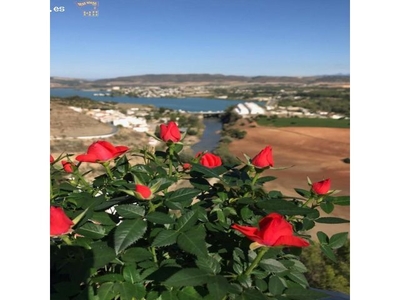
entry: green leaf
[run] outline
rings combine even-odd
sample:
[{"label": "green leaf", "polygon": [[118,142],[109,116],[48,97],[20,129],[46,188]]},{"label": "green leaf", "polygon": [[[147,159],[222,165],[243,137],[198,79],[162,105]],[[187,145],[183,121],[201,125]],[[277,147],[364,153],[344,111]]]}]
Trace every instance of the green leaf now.
[{"label": "green leaf", "polygon": [[329,243],[329,238],[324,232],[320,231],[318,231],[317,234],[318,239],[320,243],[321,244],[325,244],[325,245]]},{"label": "green leaf", "polygon": [[151,222],[158,224],[170,224],[174,223],[174,219],[168,214],[167,214],[160,212],[152,212],[147,215],[146,214],[146,219]]},{"label": "green leaf", "polygon": [[205,178],[199,177],[194,177],[196,178],[192,178],[189,180],[193,187],[202,191],[206,191],[210,188],[210,184]]},{"label": "green leaf", "polygon": [[95,242],[91,244],[91,253],[89,257],[87,257],[87,261],[89,261],[93,268],[98,268],[102,267],[112,261],[116,256],[114,250],[108,246],[106,242],[102,242],[98,241],[100,242]]},{"label": "green leaf", "polygon": [[220,264],[217,259],[214,258],[209,256],[205,256],[207,257],[199,257],[195,262],[198,268],[203,270],[207,272],[208,273],[213,274],[215,275],[221,271],[221,267]]},{"label": "green leaf", "polygon": [[330,197],[331,200],[332,198],[332,203],[337,204],[335,205],[345,206],[349,206],[350,204],[350,196],[338,196],[336,197]]},{"label": "green leaf", "polygon": [[275,259],[263,259],[260,263],[259,265],[265,270],[269,272],[276,273],[282,272],[287,270],[287,268],[280,262]]},{"label": "green leaf", "polygon": [[177,239],[177,243],[179,247],[183,250],[187,252],[195,255],[199,257],[208,255],[205,239],[206,233],[202,225],[195,228],[182,233],[178,235]]},{"label": "green leaf", "polygon": [[117,211],[119,215],[125,218],[136,218],[143,217],[145,214],[145,210],[143,207],[136,204],[125,204],[123,205],[119,205],[116,207],[116,211]]},{"label": "green leaf", "polygon": [[238,299],[251,300],[263,300],[267,299],[265,295],[263,293],[258,290],[253,288],[248,288],[250,289],[246,289],[241,296],[243,297]]},{"label": "green leaf", "polygon": [[134,247],[127,249],[122,255],[122,260],[126,262],[139,262],[153,258],[152,257],[152,255],[150,251],[145,248],[141,248]]},{"label": "green leaf", "polygon": [[97,276],[92,279],[93,282],[96,283],[100,284],[106,282],[120,282],[124,281],[124,277],[120,274],[119,274],[109,273],[111,274],[100,275],[102,276]]},{"label": "green leaf", "polygon": [[302,273],[294,271],[293,271],[287,275],[292,281],[296,282],[305,287],[309,286],[308,282],[306,278]]},{"label": "green leaf", "polygon": [[321,208],[325,213],[330,214],[334,209],[334,204],[330,202],[322,202],[320,205]]},{"label": "green leaf", "polygon": [[210,278],[209,282],[207,285],[207,287],[211,296],[213,300],[217,300],[224,299],[228,291],[229,287],[229,283],[227,279],[225,277],[218,275],[219,276],[214,276]]},{"label": "green leaf", "polygon": [[114,247],[116,254],[117,254],[124,250],[142,237],[146,231],[147,227],[147,222],[141,219],[135,219],[133,220],[125,220],[118,225],[115,230],[113,239],[114,243]]},{"label": "green leaf", "polygon": [[177,298],[176,292],[170,291],[165,291],[161,293],[161,299],[159,300],[176,300]]},{"label": "green leaf", "polygon": [[165,285],[174,287],[191,286],[197,286],[205,284],[207,282],[208,274],[203,270],[202,270],[195,268],[187,268],[179,271],[173,275],[164,282]]},{"label": "green leaf", "polygon": [[296,188],[293,189],[297,192],[296,193],[303,197],[308,199],[311,195],[310,191],[302,189]]},{"label": "green leaf", "polygon": [[115,291],[114,290],[114,283],[108,282],[104,283],[99,287],[99,288],[97,292],[99,299],[104,300],[112,299],[117,295]]},{"label": "green leaf", "polygon": [[[227,170],[222,166],[214,168],[209,168],[199,164],[193,163],[192,166],[190,173],[192,176],[196,177],[213,178],[217,178]],[[201,174],[196,174],[196,173],[200,173]],[[200,175],[202,174],[203,176]]]},{"label": "green leaf", "polygon": [[153,247],[161,247],[170,245],[176,243],[176,241],[178,234],[175,230],[161,230],[155,238],[152,244]]},{"label": "green leaf", "polygon": [[259,184],[264,184],[266,182],[272,181],[276,179],[277,179],[277,177],[271,176],[263,176],[265,177],[261,177],[255,182]]},{"label": "green leaf", "polygon": [[341,247],[347,242],[348,238],[348,232],[343,232],[341,233],[333,234],[329,240],[329,247],[333,249],[337,249]]},{"label": "green leaf", "polygon": [[321,292],[309,289],[307,289],[300,287],[290,287],[285,291],[285,295],[286,295],[288,299],[299,300],[306,300],[323,299],[328,297],[329,295],[326,294]]},{"label": "green leaf", "polygon": [[197,211],[192,210],[188,212],[180,217],[177,222],[177,231],[180,232],[184,231],[190,228],[196,223],[197,219]]},{"label": "green leaf", "polygon": [[191,287],[186,287],[181,290],[178,294],[178,299],[181,300],[202,300],[203,298],[194,288],[190,286]]},{"label": "green leaf", "polygon": [[269,280],[268,284],[269,290],[273,295],[281,295],[283,291],[286,287],[286,283],[284,279],[279,277],[275,275],[272,275]]},{"label": "green leaf", "polygon": [[284,215],[304,215],[308,214],[312,212],[312,208],[303,207],[299,207],[295,204],[286,200],[277,199],[274,199],[270,200],[260,201],[256,203],[257,206],[263,209],[268,213],[276,212],[281,214]]},{"label": "green leaf", "polygon": [[99,239],[105,236],[106,235],[106,231],[104,227],[103,226],[94,224],[90,222],[88,222],[76,230],[76,234],[77,233],[86,237],[94,239]]},{"label": "green leaf", "polygon": [[320,244],[320,248],[325,255],[334,262],[338,262],[337,261],[335,254],[331,248],[327,245]]},{"label": "green leaf", "polygon": [[290,261],[294,262],[294,265],[290,267],[290,269],[298,272],[304,273],[308,271],[307,267],[300,261],[296,259],[293,259]]},{"label": "green leaf", "polygon": [[137,270],[135,265],[131,264],[129,265],[125,265],[123,268],[123,277],[127,283],[134,283],[140,281],[141,279],[139,272]]},{"label": "green leaf", "polygon": [[200,192],[201,191],[196,189],[190,188],[182,188],[175,191],[170,192],[166,193],[165,198],[167,200],[173,202],[185,202],[190,201],[190,203],[192,202],[193,198],[199,194]]},{"label": "green leaf", "polygon": [[331,224],[348,223],[351,221],[347,220],[346,220],[342,218],[332,217],[321,217],[317,219],[314,221],[318,223]]},{"label": "green leaf", "polygon": [[120,296],[120,300],[124,300],[141,299],[146,295],[146,291],[144,285],[143,287],[143,284],[136,283],[138,284],[133,284],[128,282],[125,282],[117,284],[115,289],[119,294]]},{"label": "green leaf", "polygon": [[102,212],[94,212],[90,218],[90,221],[94,222],[92,223],[97,223],[103,225],[114,225],[120,221],[113,217],[115,216],[108,214],[110,213]]}]

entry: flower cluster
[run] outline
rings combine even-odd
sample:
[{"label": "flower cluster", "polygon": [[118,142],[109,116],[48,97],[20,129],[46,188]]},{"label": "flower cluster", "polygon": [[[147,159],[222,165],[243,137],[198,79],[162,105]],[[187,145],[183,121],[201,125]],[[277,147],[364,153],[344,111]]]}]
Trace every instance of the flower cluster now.
[{"label": "flower cluster", "polygon": [[[331,189],[331,178],[312,181],[307,177],[308,189],[294,188],[299,197],[287,197],[279,191],[269,189],[268,183],[277,178],[270,175],[274,170],[273,150],[269,144],[253,157],[247,157],[237,165],[226,165],[220,156],[205,150],[194,155],[191,159],[183,161],[180,155],[183,145],[184,136],[176,123],[160,124],[159,134],[152,136],[164,144],[164,150],[145,149],[135,152],[125,146],[116,146],[105,140],[94,141],[83,154],[63,154],[56,158],[50,155],[51,186],[50,203],[51,297],[63,299],[249,299],[319,299],[325,295],[310,288],[304,274],[307,270],[299,258],[302,249],[318,242],[328,258],[335,259],[335,250],[343,246],[349,235],[345,232],[330,236],[318,231],[318,240],[314,241],[308,233],[318,223],[337,223],[349,221],[333,217],[321,217],[319,211],[330,214],[336,205],[350,205],[349,196],[333,196],[338,191]],[[91,180],[80,169],[82,164],[95,164],[103,167],[104,172]],[[143,163],[130,164],[130,155],[141,156]]]}]

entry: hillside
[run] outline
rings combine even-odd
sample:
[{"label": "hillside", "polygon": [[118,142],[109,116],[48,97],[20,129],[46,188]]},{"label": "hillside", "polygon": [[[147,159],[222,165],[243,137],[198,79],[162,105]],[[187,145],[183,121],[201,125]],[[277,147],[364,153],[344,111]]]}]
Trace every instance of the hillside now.
[{"label": "hillside", "polygon": [[260,85],[281,84],[304,85],[304,84],[311,85],[325,84],[328,85],[350,85],[350,75],[327,75],[303,77],[279,76],[256,76],[252,77],[248,76],[224,75],[220,74],[148,74],[146,75],[127,76],[121,77],[100,79],[91,81],[83,79],[55,77],[50,77],[50,83],[52,88],[75,88],[80,89],[108,87],[115,85],[123,86],[157,85],[243,85],[252,85],[256,84]]}]

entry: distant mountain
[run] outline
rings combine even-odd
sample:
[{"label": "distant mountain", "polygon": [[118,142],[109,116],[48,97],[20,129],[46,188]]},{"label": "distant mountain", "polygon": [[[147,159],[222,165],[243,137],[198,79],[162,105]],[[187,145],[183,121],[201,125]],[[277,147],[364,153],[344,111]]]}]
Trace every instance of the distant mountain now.
[{"label": "distant mountain", "polygon": [[350,75],[328,75],[301,77],[285,76],[256,76],[252,77],[248,76],[224,75],[220,74],[148,74],[146,75],[140,75],[109,78],[94,80],[89,80],[72,78],[54,77],[50,78],[51,87],[62,87],[85,88],[96,88],[117,85],[121,86],[128,85],[178,85],[183,84],[188,85],[192,84],[197,85],[228,84],[239,84],[243,85],[250,84],[307,84],[330,83],[337,83],[350,84]]}]

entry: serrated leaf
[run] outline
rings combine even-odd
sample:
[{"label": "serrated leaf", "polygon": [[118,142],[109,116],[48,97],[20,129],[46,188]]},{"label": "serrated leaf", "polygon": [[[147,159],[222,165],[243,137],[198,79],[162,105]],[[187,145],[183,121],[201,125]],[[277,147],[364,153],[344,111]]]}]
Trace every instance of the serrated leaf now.
[{"label": "serrated leaf", "polygon": [[207,282],[208,274],[203,270],[202,270],[195,268],[187,268],[179,271],[173,275],[164,282],[165,285],[174,287],[191,286],[197,286],[205,284]]},{"label": "serrated leaf", "polygon": [[215,276],[211,277],[208,284],[207,283],[207,287],[211,296],[213,300],[217,300],[224,299],[227,293],[229,288],[229,284],[228,280],[224,277],[219,275],[220,276]]},{"label": "serrated leaf", "polygon": [[76,234],[77,233],[86,237],[94,239],[99,239],[105,236],[106,232],[105,228],[103,226],[91,223],[92,222],[88,222],[76,230]]},{"label": "serrated leaf", "polygon": [[294,265],[289,269],[294,270],[298,272],[304,273],[308,271],[307,267],[300,261],[296,259],[292,259],[294,260],[290,260],[294,262]]},{"label": "serrated leaf", "polygon": [[196,223],[197,219],[197,211],[190,210],[192,211],[189,211],[185,214],[180,217],[177,222],[177,231],[180,232],[184,231],[190,228]]},{"label": "serrated leaf", "polygon": [[178,299],[181,300],[200,300],[204,298],[191,286],[190,287],[186,287],[179,291],[178,295]]},{"label": "serrated leaf", "polygon": [[276,275],[272,275],[269,279],[268,286],[270,293],[274,295],[281,295],[283,291],[286,287],[286,283],[284,279],[277,276]]},{"label": "serrated leaf", "polygon": [[90,262],[92,267],[94,268],[98,268],[102,267],[112,261],[116,256],[114,250],[108,246],[106,242],[96,242],[91,244],[91,249],[90,254],[87,258],[87,261]]},{"label": "serrated leaf", "polygon": [[265,270],[269,272],[276,273],[282,272],[287,270],[287,269],[282,263],[275,259],[262,259],[259,265]]},{"label": "serrated leaf", "polygon": [[205,239],[206,233],[203,227],[198,226],[198,227],[179,234],[177,238],[177,243],[179,247],[183,250],[187,252],[195,255],[199,257],[208,255]]},{"label": "serrated leaf", "polygon": [[105,282],[107,283],[103,283],[98,289],[97,292],[98,298],[104,300],[113,299],[116,295],[115,291],[114,290],[114,283],[109,282]]},{"label": "serrated leaf", "polygon": [[126,264],[123,268],[123,277],[127,283],[134,283],[140,281],[141,279],[140,275],[137,270],[135,265],[131,264],[127,265]]},{"label": "serrated leaf", "polygon": [[192,201],[194,197],[198,195],[200,192],[201,191],[196,189],[190,188],[182,188],[175,191],[166,193],[165,198],[167,200],[173,202]]},{"label": "serrated leaf", "polygon": [[126,262],[140,262],[152,258],[152,254],[145,248],[140,248],[133,247],[128,249],[122,254],[122,260]]},{"label": "serrated leaf", "polygon": [[207,272],[215,275],[221,271],[221,267],[219,262],[215,258],[208,256],[204,257],[199,257],[195,262],[198,268],[203,270]]},{"label": "serrated leaf", "polygon": [[155,238],[152,244],[153,247],[161,247],[170,245],[176,243],[176,241],[178,234],[175,230],[161,230]]},{"label": "serrated leaf", "polygon": [[151,222],[158,224],[170,224],[174,223],[175,220],[168,214],[167,214],[160,212],[152,212],[147,215],[146,214],[146,219]]},{"label": "serrated leaf", "polygon": [[120,300],[122,300],[143,299],[144,296],[145,298],[146,292],[145,288],[142,284],[136,283],[138,284],[133,284],[126,282],[124,282],[122,283],[117,284],[115,290],[119,293],[120,297]]},{"label": "serrated leaf", "polygon": [[308,282],[306,278],[303,274],[299,272],[293,271],[287,275],[292,281],[296,282],[305,287],[307,287],[309,286]]},{"label": "serrated leaf", "polygon": [[341,247],[347,242],[348,238],[348,232],[343,232],[341,233],[333,234],[329,240],[329,247],[333,249],[337,249]]},{"label": "serrated leaf", "polygon": [[317,219],[314,221],[318,223],[331,224],[348,223],[351,221],[347,220],[346,220],[342,218],[332,217],[321,217]]},{"label": "serrated leaf", "polygon": [[123,205],[118,205],[116,208],[116,212],[117,210],[118,214],[125,218],[136,218],[143,217],[145,214],[145,209],[142,207],[138,205],[134,204],[127,204]]},{"label": "serrated leaf", "polygon": [[115,230],[113,238],[115,251],[117,254],[124,250],[142,237],[146,231],[147,227],[147,222],[143,220],[138,218],[133,220],[125,220],[118,225]]}]

